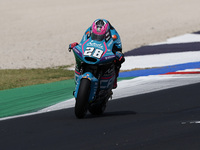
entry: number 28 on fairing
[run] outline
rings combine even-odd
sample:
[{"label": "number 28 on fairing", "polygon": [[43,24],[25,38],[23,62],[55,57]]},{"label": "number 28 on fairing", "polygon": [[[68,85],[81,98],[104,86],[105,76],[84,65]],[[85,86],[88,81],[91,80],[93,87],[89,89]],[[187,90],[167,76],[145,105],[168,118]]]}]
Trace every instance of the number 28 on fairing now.
[{"label": "number 28 on fairing", "polygon": [[85,56],[92,56],[97,58],[100,59],[102,55],[104,52],[105,51],[98,49],[93,48],[95,47],[87,47],[84,53]]}]

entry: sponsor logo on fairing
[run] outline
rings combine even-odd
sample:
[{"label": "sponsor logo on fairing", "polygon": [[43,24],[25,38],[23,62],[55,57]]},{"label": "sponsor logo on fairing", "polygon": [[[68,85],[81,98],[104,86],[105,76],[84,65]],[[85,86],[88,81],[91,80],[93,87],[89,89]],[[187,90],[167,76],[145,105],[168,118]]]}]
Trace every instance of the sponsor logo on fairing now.
[{"label": "sponsor logo on fairing", "polygon": [[108,44],[109,48],[111,45],[112,43],[113,45],[113,40],[111,40]]},{"label": "sponsor logo on fairing", "polygon": [[95,47],[103,49],[103,45],[101,44],[99,44],[90,42],[86,44],[88,45],[87,46]]},{"label": "sponsor logo on fairing", "polygon": [[109,56],[105,57],[106,60],[109,59],[116,57],[115,56],[114,54],[113,56]]},{"label": "sponsor logo on fairing", "polygon": [[74,51],[79,54],[81,52],[75,48],[74,47]]}]

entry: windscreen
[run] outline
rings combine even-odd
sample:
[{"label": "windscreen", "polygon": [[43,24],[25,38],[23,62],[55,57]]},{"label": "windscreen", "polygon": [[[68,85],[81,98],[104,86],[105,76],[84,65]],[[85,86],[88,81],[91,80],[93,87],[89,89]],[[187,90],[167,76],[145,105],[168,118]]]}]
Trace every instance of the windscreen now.
[{"label": "windscreen", "polygon": [[91,36],[92,40],[101,41],[105,38],[105,34],[101,35],[99,35],[92,33]]}]

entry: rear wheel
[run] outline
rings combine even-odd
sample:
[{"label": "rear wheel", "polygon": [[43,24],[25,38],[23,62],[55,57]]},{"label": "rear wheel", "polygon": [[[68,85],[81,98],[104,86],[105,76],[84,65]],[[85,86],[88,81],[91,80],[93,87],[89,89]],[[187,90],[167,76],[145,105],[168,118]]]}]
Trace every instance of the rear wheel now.
[{"label": "rear wheel", "polygon": [[88,109],[91,114],[95,115],[99,115],[103,114],[106,108],[106,105],[110,97],[111,99],[112,97],[112,93],[113,95],[112,89],[111,91],[107,93],[107,92],[103,94],[105,96],[103,97],[102,97],[98,100],[95,102],[90,104]]},{"label": "rear wheel", "polygon": [[75,108],[75,114],[77,118],[84,118],[87,112],[88,105],[88,101],[90,93],[90,84],[91,84],[90,80],[86,79],[82,79],[80,84],[78,94],[76,99]]},{"label": "rear wheel", "polygon": [[105,103],[100,103],[102,104],[93,104],[89,106],[89,112],[94,115],[100,115],[105,111],[106,105]]}]

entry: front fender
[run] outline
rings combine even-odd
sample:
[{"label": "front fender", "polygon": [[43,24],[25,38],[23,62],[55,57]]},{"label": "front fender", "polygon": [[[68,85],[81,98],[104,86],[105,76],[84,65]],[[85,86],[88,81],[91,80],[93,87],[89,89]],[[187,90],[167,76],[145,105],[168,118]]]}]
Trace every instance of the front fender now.
[{"label": "front fender", "polygon": [[77,96],[81,80],[84,78],[88,79],[88,81],[89,79],[91,83],[91,87],[87,90],[90,90],[90,94],[89,99],[88,101],[90,102],[94,99],[98,86],[98,79],[95,77],[94,76],[92,73],[88,72],[84,73],[84,74],[79,76],[76,82],[75,92],[74,95],[76,99],[77,97]]}]

